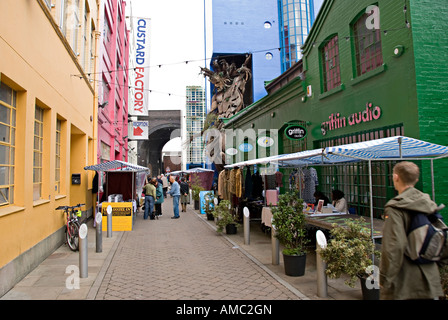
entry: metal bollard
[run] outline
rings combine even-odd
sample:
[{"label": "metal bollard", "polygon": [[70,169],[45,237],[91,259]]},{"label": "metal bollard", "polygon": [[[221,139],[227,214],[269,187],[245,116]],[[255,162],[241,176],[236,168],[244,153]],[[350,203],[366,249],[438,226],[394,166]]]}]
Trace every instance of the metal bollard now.
[{"label": "metal bollard", "polygon": [[88,230],[87,226],[85,223],[80,226],[79,231],[79,260],[80,278],[87,278],[88,276],[88,236],[87,238]]},{"label": "metal bollard", "polygon": [[[318,249],[316,251],[316,260],[317,282],[317,292],[318,296],[323,298],[328,296],[327,289],[327,284],[326,265],[321,256]],[[320,229],[316,233],[316,245],[322,249],[326,249],[327,243],[326,238],[324,234]]]},{"label": "metal bollard", "polygon": [[102,213],[100,212],[98,212],[95,218],[96,226],[96,251],[97,253],[101,253],[102,251]]},{"label": "metal bollard", "polygon": [[109,205],[107,208],[107,237],[110,238],[112,237],[112,207]]},{"label": "metal bollard", "polygon": [[271,238],[272,256],[272,264],[275,265],[279,265],[279,241],[276,236],[275,227],[275,225],[272,225],[271,232]]},{"label": "metal bollard", "polygon": [[250,213],[248,208],[246,207],[244,207],[243,212],[243,217],[244,235],[244,243],[245,245],[249,245],[250,243]]}]

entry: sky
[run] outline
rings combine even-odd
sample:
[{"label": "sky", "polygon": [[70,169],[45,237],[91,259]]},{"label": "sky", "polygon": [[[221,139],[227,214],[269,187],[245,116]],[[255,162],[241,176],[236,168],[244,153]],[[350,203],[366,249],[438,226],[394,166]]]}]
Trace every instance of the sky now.
[{"label": "sky", "polygon": [[[150,63],[151,67],[150,74],[150,90],[156,91],[149,94],[149,110],[173,109],[177,110],[185,108],[185,94],[186,86],[193,85],[205,85],[204,76],[199,75],[200,66],[204,66],[204,21],[203,0],[172,0],[168,1],[152,0],[131,0],[134,16],[147,18],[151,19]],[[201,60],[196,62],[184,63],[193,60]]]}]

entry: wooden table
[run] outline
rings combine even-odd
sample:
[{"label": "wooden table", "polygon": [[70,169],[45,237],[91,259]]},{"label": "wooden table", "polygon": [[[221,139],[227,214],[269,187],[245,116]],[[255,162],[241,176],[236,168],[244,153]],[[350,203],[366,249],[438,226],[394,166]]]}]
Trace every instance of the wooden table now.
[{"label": "wooden table", "polygon": [[[325,216],[320,216],[310,214],[312,215],[306,215],[306,222],[311,225],[321,228],[330,230],[334,228],[334,224],[339,225],[337,226],[343,225],[342,226],[346,225],[346,221],[351,220],[359,220],[362,218],[364,218],[364,223],[365,227],[370,235],[370,217],[366,217],[352,214],[345,214]],[[373,218],[373,238],[382,238],[382,232],[384,224],[384,220]]]}]

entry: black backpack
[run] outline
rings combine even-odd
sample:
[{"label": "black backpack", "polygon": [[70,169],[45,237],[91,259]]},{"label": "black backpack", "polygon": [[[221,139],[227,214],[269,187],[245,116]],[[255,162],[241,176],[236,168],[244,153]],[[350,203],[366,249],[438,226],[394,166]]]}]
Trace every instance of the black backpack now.
[{"label": "black backpack", "polygon": [[413,211],[409,211],[411,218],[411,224],[407,234],[408,240],[408,245],[405,251],[405,254],[409,259],[418,264],[426,264],[435,262],[448,263],[448,228],[439,212],[439,211],[446,206],[440,205],[434,213],[429,215],[419,212]]}]

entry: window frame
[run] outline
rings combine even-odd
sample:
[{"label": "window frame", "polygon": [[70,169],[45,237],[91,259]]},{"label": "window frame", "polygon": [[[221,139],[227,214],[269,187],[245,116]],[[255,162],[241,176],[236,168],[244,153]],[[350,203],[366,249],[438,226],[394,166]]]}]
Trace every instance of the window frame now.
[{"label": "window frame", "polygon": [[[44,143],[44,117],[45,109],[35,104],[34,130],[33,153],[33,201],[37,201],[42,199],[43,186],[43,161],[44,153],[43,155]],[[38,118],[38,111],[40,112],[41,118]],[[36,164],[36,158],[37,156],[39,161]],[[35,131],[39,128],[38,132]],[[36,194],[37,190],[39,192]]]},{"label": "window frame", "polygon": [[[351,21],[350,26],[352,43],[353,75],[354,79],[361,77],[383,66],[384,62],[382,39],[382,33],[380,29],[371,31],[365,27],[366,18],[370,15],[363,10]],[[372,41],[368,44],[363,46],[361,40],[366,42],[369,38]],[[356,26],[364,26],[363,30],[361,30]],[[363,51],[364,55],[361,55],[361,51]],[[374,48],[372,53],[372,47]]]},{"label": "window frame", "polygon": [[0,145],[5,146],[8,150],[8,163],[0,164],[0,167],[7,167],[7,183],[0,185],[0,190],[8,189],[8,193],[7,196],[4,196],[2,191],[1,196],[5,197],[5,202],[0,203],[0,207],[14,204],[15,176],[15,165],[16,137],[17,115],[17,100],[18,92],[4,82],[0,82],[0,86],[4,86],[8,88],[11,92],[11,100],[8,102],[0,99],[0,106],[7,108],[7,112],[9,112],[9,124],[8,120],[2,121],[4,119],[0,119],[1,125],[7,126],[9,131],[9,141],[0,141]]},{"label": "window frame", "polygon": [[[342,82],[340,60],[339,38],[338,34],[332,34],[323,42],[319,48],[320,63],[321,73],[321,92],[324,93],[328,92],[341,86]],[[336,60],[333,66],[331,66],[327,71],[327,61],[331,61]],[[330,53],[334,51],[334,53],[329,60],[325,53]]]}]

